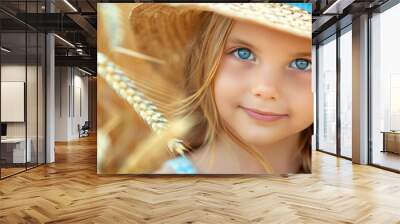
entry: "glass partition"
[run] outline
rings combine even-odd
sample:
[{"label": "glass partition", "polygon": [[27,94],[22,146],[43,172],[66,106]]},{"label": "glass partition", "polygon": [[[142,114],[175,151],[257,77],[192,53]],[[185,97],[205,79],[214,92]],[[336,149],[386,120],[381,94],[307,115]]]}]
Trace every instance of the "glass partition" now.
[{"label": "glass partition", "polygon": [[46,56],[45,49],[45,35],[17,19],[16,17],[24,16],[26,12],[31,13],[38,13],[43,11],[43,7],[44,1],[0,1],[0,7],[4,7],[8,10],[15,10],[15,18],[13,13],[5,13],[0,10],[0,44],[1,48],[0,67],[0,83],[1,101],[0,110],[1,132],[0,157],[0,177],[1,179],[37,166],[37,165],[45,163],[45,61]]},{"label": "glass partition", "polygon": [[38,59],[38,51],[37,46],[38,36],[36,32],[27,32],[27,60],[27,82],[26,80],[27,88],[27,96],[26,100],[27,108],[26,106],[27,114],[27,144],[28,142],[27,150],[30,151],[30,159],[28,160],[27,167],[29,168],[37,165],[37,161],[38,153],[37,155],[38,143],[37,138],[38,126],[37,124],[38,110],[37,106],[38,104],[37,100],[38,96],[37,92],[38,92],[37,84],[38,74],[38,65],[37,67]]},{"label": "glass partition", "polygon": [[[2,135],[1,144],[1,156],[2,165],[1,176],[4,177],[26,170],[26,162],[30,162],[31,155],[26,139],[27,130],[26,121],[26,82],[27,68],[26,63],[27,59],[26,36],[26,32],[16,32],[4,33],[4,31],[1,35],[2,56],[1,57],[1,104],[0,108],[1,112]],[[26,150],[28,146],[28,151]]]}]

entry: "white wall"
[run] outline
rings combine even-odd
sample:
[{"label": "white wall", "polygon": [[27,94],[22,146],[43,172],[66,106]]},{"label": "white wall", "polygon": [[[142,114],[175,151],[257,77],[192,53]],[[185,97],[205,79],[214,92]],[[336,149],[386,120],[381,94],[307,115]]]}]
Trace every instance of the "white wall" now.
[{"label": "white wall", "polygon": [[[25,82],[25,76],[26,72],[25,69],[26,69],[25,65],[2,65],[1,68],[1,81],[12,81]],[[25,122],[12,122],[8,123],[7,121],[7,137],[25,137]],[[37,68],[35,68],[31,66],[27,66],[28,73]],[[33,93],[27,93],[28,97],[33,95]],[[7,110],[7,108],[1,108],[1,110]],[[35,98],[36,96],[36,91],[34,94]],[[29,117],[28,120],[30,120]]]},{"label": "white wall", "polygon": [[78,128],[78,124],[83,125],[88,119],[88,78],[81,72],[78,69],[70,67],[56,67],[56,80],[55,87],[56,85],[55,97],[55,141],[70,141],[79,138]]},{"label": "white wall", "polygon": [[76,75],[76,71],[75,69],[74,81],[73,86],[74,84],[74,92],[72,93],[76,94],[73,97],[75,101],[74,103],[74,107],[72,111],[74,111],[73,115],[72,124],[72,135],[78,137],[79,133],[77,128],[78,124],[83,125],[85,121],[88,121],[88,78],[86,77],[81,76],[82,73],[78,73],[78,75]]},{"label": "white wall", "polygon": [[56,67],[55,70],[55,141],[68,141],[68,106],[69,108],[68,102],[69,98],[68,94],[69,80],[68,71],[69,73],[69,67]]},{"label": "white wall", "polygon": [[[24,66],[20,65],[2,65],[1,68],[1,81],[20,81],[25,82],[25,64]],[[25,137],[25,123],[23,122],[14,122],[10,123],[7,123],[7,137]],[[5,110],[7,108],[1,108],[1,110]]]}]

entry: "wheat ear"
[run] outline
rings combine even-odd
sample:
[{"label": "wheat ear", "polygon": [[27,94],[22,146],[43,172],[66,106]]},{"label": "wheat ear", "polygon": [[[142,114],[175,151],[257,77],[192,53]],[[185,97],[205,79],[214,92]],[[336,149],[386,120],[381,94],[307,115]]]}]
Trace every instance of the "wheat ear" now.
[{"label": "wheat ear", "polygon": [[[100,76],[105,79],[106,83],[111,86],[112,89],[133,108],[138,115],[145,121],[152,130],[159,134],[164,130],[168,128],[168,121],[166,118],[157,108],[151,101],[147,100],[145,96],[136,86],[133,81],[126,76],[123,72],[102,53],[97,53],[97,64],[98,68],[97,71]],[[168,143],[168,147],[171,152],[176,152],[182,156],[187,149],[182,140],[178,139],[171,139]]]}]

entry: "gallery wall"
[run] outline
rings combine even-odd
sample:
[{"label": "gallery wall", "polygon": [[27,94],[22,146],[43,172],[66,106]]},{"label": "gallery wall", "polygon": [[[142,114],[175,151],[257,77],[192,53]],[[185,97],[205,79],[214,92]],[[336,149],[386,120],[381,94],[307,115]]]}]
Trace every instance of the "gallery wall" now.
[{"label": "gallery wall", "polygon": [[55,141],[67,141],[79,138],[78,125],[82,126],[88,119],[88,77],[76,68],[72,67],[56,67],[55,72],[55,122],[56,126]]}]

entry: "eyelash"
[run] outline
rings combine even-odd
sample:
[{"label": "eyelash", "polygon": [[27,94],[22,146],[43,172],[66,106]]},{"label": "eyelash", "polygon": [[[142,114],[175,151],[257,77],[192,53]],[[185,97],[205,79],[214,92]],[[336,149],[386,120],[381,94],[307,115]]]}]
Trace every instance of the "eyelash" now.
[{"label": "eyelash", "polygon": [[[230,51],[230,55],[231,54],[236,58],[239,60],[243,61],[247,61],[254,62],[256,61],[256,58],[254,54],[250,49],[242,47],[238,47],[240,48],[235,48],[234,50]],[[253,58],[251,59],[246,59],[240,58],[239,54],[239,50],[245,50],[249,52],[250,54],[250,56],[248,56]]]},{"label": "eyelash", "polygon": [[[236,58],[239,60],[244,61],[246,61],[255,62],[257,58],[256,58],[254,54],[250,49],[242,47],[240,47],[232,50],[229,54],[231,54]],[[311,68],[311,62],[309,59],[301,58],[297,58],[289,63],[288,67],[302,72],[306,72],[310,70]],[[252,60],[240,58],[239,54],[239,50],[243,49],[241,50],[247,50],[250,54],[250,58],[252,55]],[[304,61],[308,63],[307,67],[304,69],[298,68],[296,64],[296,62],[300,62],[298,61]]]},{"label": "eyelash", "polygon": [[[306,72],[312,69],[311,68],[312,63],[309,59],[299,58],[297,59],[296,59],[291,62],[290,63],[288,67],[292,69],[294,69],[302,72]],[[300,62],[298,61],[303,61],[308,63],[306,68],[304,69],[302,69],[294,66],[298,66],[296,64],[296,62]]]}]

